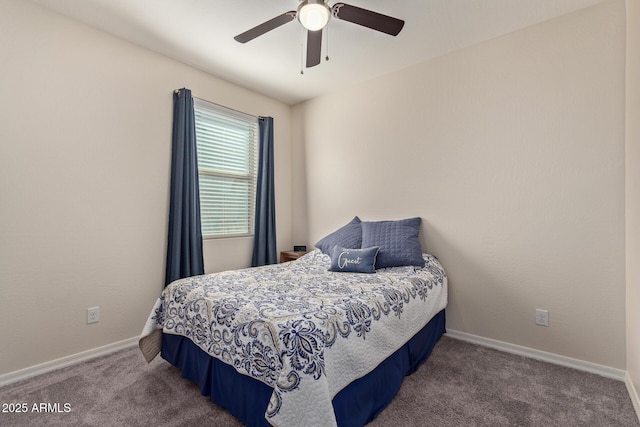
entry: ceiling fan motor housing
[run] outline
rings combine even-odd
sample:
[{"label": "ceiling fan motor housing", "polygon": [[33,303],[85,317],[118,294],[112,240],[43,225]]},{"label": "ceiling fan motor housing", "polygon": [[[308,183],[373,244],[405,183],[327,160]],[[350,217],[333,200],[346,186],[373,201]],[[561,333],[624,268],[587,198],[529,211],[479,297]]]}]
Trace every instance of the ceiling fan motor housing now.
[{"label": "ceiling fan motor housing", "polygon": [[331,10],[324,0],[302,0],[297,10],[297,17],[299,21],[304,27],[310,31],[317,31],[323,29],[327,24],[331,16]]}]

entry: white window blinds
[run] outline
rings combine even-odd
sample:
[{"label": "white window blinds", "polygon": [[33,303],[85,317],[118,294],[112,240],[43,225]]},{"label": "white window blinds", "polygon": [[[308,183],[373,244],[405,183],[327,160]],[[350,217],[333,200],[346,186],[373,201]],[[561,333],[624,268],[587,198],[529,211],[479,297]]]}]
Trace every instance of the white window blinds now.
[{"label": "white window blinds", "polygon": [[255,201],[258,125],[257,118],[198,99],[194,99],[194,104],[199,180],[202,230],[203,237],[225,237],[249,235],[253,234],[253,222]]}]

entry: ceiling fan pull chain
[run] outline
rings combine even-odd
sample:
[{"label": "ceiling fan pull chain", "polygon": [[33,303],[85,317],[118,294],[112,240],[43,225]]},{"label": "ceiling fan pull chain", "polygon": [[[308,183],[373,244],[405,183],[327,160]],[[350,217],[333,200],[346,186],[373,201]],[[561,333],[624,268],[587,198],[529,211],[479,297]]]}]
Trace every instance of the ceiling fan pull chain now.
[{"label": "ceiling fan pull chain", "polygon": [[304,73],[304,47],[305,49],[304,43],[306,32],[303,27],[301,28],[303,28],[301,32],[301,42],[300,47],[301,45],[300,54],[300,74],[303,75]]},{"label": "ceiling fan pull chain", "polygon": [[327,26],[326,25],[325,30],[326,36],[325,34],[326,55],[325,60],[328,61],[329,61],[329,26]]}]

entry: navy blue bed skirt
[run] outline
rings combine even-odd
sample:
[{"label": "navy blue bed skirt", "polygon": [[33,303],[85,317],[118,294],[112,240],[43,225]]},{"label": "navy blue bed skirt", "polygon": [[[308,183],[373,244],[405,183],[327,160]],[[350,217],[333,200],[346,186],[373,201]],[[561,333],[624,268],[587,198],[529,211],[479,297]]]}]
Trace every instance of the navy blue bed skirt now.
[{"label": "navy blue bed skirt", "polygon": [[[252,427],[271,426],[264,417],[273,389],[260,381],[239,373],[232,367],[210,356],[194,344],[188,338],[169,334],[163,334],[161,356],[170,363],[180,369],[182,377],[195,382],[199,387],[202,395],[209,396],[212,402],[224,408],[246,425]],[[414,372],[429,356],[437,341],[445,332],[445,311],[442,310],[422,329],[403,346],[385,360],[367,375],[354,381],[338,393],[332,401],[337,422],[339,427],[361,427],[374,419],[391,401],[399,389],[404,377]]]}]

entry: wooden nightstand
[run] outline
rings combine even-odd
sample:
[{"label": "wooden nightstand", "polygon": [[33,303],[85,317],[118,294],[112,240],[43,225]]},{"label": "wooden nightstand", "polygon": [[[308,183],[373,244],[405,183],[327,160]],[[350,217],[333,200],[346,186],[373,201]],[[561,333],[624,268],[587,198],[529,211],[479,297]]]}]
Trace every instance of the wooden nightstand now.
[{"label": "wooden nightstand", "polygon": [[307,251],[281,251],[280,254],[280,258],[279,262],[281,263],[296,260],[296,259],[309,252]]}]

